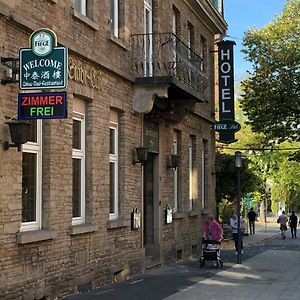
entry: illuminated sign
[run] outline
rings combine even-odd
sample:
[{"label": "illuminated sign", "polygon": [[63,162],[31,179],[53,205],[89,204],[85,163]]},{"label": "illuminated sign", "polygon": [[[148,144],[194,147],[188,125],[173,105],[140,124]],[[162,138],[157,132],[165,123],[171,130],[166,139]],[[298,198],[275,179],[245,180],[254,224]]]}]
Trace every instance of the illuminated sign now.
[{"label": "illuminated sign", "polygon": [[[235,120],[234,103],[234,71],[233,48],[236,42],[230,41],[223,41],[218,44],[218,52],[219,74],[219,120]],[[229,143],[228,144],[236,141],[234,132],[220,131],[219,136],[219,142]]]},{"label": "illuminated sign", "polygon": [[52,92],[50,93],[22,93],[18,95],[18,119],[46,119],[67,118],[67,101],[66,92]]}]

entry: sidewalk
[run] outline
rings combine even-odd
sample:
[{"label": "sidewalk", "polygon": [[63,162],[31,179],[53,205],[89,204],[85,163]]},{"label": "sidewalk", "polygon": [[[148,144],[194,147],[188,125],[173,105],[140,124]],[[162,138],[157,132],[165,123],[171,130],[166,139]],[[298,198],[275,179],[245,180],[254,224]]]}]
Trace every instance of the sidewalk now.
[{"label": "sidewalk", "polygon": [[249,246],[262,243],[268,240],[264,251],[242,262],[242,264],[235,264],[231,267],[218,272],[211,277],[196,283],[181,291],[166,298],[168,300],[184,299],[193,300],[200,299],[219,300],[230,300],[235,299],[252,300],[256,299],[271,300],[296,300],[300,299],[300,292],[299,288],[300,284],[300,238],[296,239],[292,239],[289,230],[285,240],[280,239],[278,224],[274,223],[267,223],[267,233],[263,223],[258,223],[256,229],[256,235],[244,236],[244,243]]}]

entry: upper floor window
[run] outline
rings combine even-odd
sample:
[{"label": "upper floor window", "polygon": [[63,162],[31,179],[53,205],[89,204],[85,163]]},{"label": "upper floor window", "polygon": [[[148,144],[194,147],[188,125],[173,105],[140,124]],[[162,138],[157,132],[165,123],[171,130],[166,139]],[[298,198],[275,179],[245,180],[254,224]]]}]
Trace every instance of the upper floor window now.
[{"label": "upper floor window", "polygon": [[22,146],[22,214],[21,231],[41,229],[42,207],[42,194],[41,190],[42,184],[42,120],[37,120],[35,121],[31,121],[31,126],[29,140],[27,143]]},{"label": "upper floor window", "polygon": [[111,0],[111,23],[113,36],[119,38],[120,34],[119,30],[120,26],[120,5],[119,1],[121,0]]},{"label": "upper floor window", "polygon": [[119,175],[118,168],[119,170],[118,161],[118,113],[114,111],[111,111],[110,116],[110,150],[109,154],[110,174],[110,196],[109,215],[110,219],[116,219],[118,216],[118,208],[119,204],[118,197],[119,197],[118,192],[118,186],[119,188],[118,179],[118,173]]},{"label": "upper floor window", "polygon": [[73,124],[73,140],[72,153],[73,175],[72,203],[72,225],[81,224],[85,222],[85,110],[83,101],[78,100],[74,98]]},{"label": "upper floor window", "polygon": [[206,63],[207,47],[207,42],[204,36],[201,35],[200,40],[200,49],[201,65],[201,71],[203,71],[204,72],[206,68]]},{"label": "upper floor window", "polygon": [[74,9],[81,14],[91,19],[93,19],[93,4],[94,0],[74,0]]}]

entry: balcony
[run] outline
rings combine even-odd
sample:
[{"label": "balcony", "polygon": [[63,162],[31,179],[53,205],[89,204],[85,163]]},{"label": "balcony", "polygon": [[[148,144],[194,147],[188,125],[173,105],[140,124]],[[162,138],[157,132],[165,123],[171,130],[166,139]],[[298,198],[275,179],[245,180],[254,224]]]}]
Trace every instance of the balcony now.
[{"label": "balcony", "polygon": [[204,101],[204,92],[208,84],[208,80],[203,71],[203,59],[184,43],[173,33],[156,33],[154,34],[135,34],[131,36],[131,50],[132,55],[131,64],[131,70],[132,74],[135,79],[135,87],[137,91],[136,96],[140,98],[135,100],[140,101],[143,92],[150,97],[156,94],[160,97],[169,99],[170,101],[174,100],[185,101],[191,100],[195,102]]}]

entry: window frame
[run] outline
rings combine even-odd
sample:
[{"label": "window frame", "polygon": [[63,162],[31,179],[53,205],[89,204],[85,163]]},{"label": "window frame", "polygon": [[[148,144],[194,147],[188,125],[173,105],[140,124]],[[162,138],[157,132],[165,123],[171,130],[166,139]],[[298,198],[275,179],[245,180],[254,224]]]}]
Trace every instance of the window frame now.
[{"label": "window frame", "polygon": [[[176,170],[175,168],[173,175],[174,173],[174,187],[173,191],[174,195],[174,212],[178,212],[179,210],[179,174],[178,170],[179,166],[177,166]],[[179,149],[178,145],[179,135],[177,131],[174,131],[173,146],[173,154],[178,154]]]},{"label": "window frame", "polygon": [[119,8],[120,10],[120,5],[119,0],[111,0],[111,23],[113,36],[116,38],[120,38],[120,13]]},{"label": "window frame", "polygon": [[[79,13],[87,17],[87,0],[75,0],[74,5],[74,9]],[[79,4],[80,8],[78,11],[76,8],[76,1]]]},{"label": "window frame", "polygon": [[[109,173],[110,171],[110,166],[112,162],[114,165],[114,181],[113,179],[114,186],[113,190],[114,196],[114,212],[110,212],[110,205],[111,205],[110,201],[111,197],[109,200],[109,218],[110,220],[114,220],[118,218],[119,214],[119,161],[119,148],[118,144],[119,140],[119,128],[118,123],[111,120],[110,123],[109,129],[114,131],[114,153],[110,153],[110,148],[109,151]],[[111,138],[111,136],[109,133],[109,138]],[[111,177],[110,179],[110,184],[111,182]],[[111,191],[111,186],[110,188],[110,193]]]},{"label": "window frame", "polygon": [[[72,162],[73,164],[73,159],[79,159],[81,164],[81,168],[80,172],[81,178],[80,185],[81,189],[80,194],[80,216],[78,217],[73,217],[73,210],[72,213],[72,225],[77,225],[86,223],[85,222],[85,200],[86,202],[85,195],[85,124],[85,114],[78,112],[74,111],[72,120],[74,120],[79,121],[81,125],[80,127],[80,131],[81,135],[80,138],[81,144],[80,142],[81,149],[74,149],[72,144]],[[74,176],[73,172],[71,176]]]},{"label": "window frame", "polygon": [[[36,120],[36,142],[32,142],[30,141],[22,145],[22,153],[30,153],[36,155],[36,197],[35,201],[36,201],[35,221],[25,222],[21,222],[20,231],[24,231],[39,230],[42,228],[42,120]],[[23,205],[22,210],[23,212]],[[21,215],[22,217],[22,212]]]},{"label": "window frame", "polygon": [[194,160],[193,162],[194,156],[193,154],[194,150],[194,138],[195,137],[191,136],[190,137],[188,152],[188,156],[189,160],[188,164],[189,170],[189,211],[192,211],[194,207],[194,200],[193,185],[194,183],[193,176]]}]

